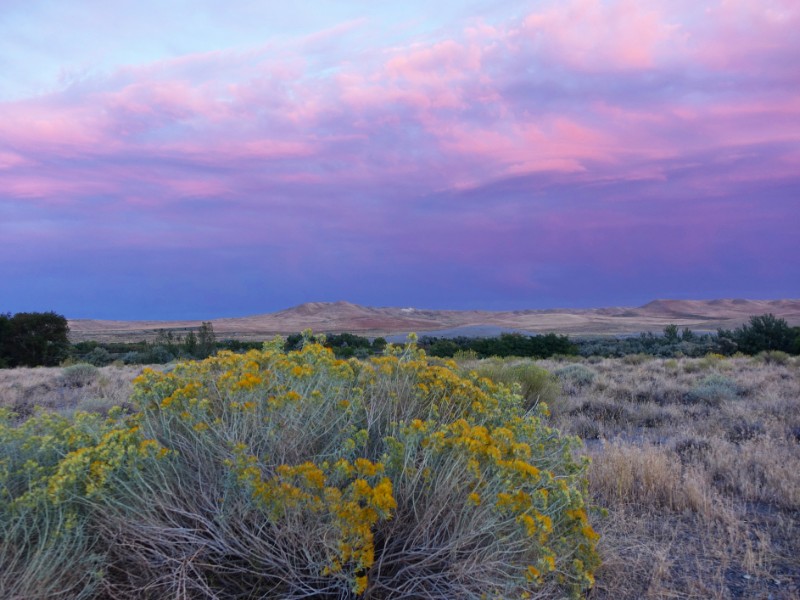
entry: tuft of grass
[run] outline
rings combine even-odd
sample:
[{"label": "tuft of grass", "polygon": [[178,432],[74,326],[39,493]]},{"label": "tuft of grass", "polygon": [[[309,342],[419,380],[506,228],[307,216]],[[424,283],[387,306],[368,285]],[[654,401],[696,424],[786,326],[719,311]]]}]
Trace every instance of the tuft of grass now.
[{"label": "tuft of grass", "polygon": [[141,371],[141,367],[126,366],[122,367],[109,366],[97,368],[92,365],[73,365],[62,368],[21,368],[0,370],[0,408],[7,407],[17,414],[17,418],[23,420],[33,416],[38,408],[50,411],[59,411],[66,414],[81,410],[91,410],[95,407],[103,412],[114,406],[125,405],[129,400],[132,389],[132,379]]},{"label": "tuft of grass", "polygon": [[716,517],[714,498],[701,471],[685,468],[677,456],[664,447],[648,445],[638,446],[614,443],[604,445],[603,450],[595,454],[589,474],[590,486],[603,506],[618,506],[639,511],[656,511],[679,512],[688,510],[708,518]]},{"label": "tuft of grass", "polygon": [[768,351],[764,351],[758,354],[755,358],[755,360],[765,362],[763,363],[785,366],[790,364],[791,358],[786,352],[775,350]]},{"label": "tuft of grass", "polygon": [[624,424],[633,420],[633,413],[625,406],[616,402],[599,399],[586,400],[580,405],[572,410],[571,414],[585,416],[595,422]]}]

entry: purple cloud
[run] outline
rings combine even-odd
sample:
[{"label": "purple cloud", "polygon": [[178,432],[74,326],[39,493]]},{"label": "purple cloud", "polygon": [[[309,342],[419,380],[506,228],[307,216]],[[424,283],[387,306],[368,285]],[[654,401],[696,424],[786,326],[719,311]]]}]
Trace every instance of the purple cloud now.
[{"label": "purple cloud", "polygon": [[[473,16],[451,27],[382,45],[365,17],[290,39],[164,58],[78,79],[58,91],[0,103],[0,269],[8,311],[51,307],[74,316],[219,316],[269,310],[308,300],[346,298],[356,302],[447,307],[520,307],[633,303],[659,296],[797,296],[800,267],[790,259],[800,248],[791,226],[800,212],[800,81],[793,59],[800,54],[800,12],[793,2],[723,2],[701,9],[695,3],[573,0],[532,6],[519,14],[490,21]],[[170,306],[144,298],[148,293],[169,299]],[[113,270],[116,290],[106,289]]]}]

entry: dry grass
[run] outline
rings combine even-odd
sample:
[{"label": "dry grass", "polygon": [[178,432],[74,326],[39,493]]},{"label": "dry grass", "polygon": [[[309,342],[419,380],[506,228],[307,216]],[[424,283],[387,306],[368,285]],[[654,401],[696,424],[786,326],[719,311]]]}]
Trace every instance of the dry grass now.
[{"label": "dry grass", "polygon": [[[746,357],[729,359],[712,357],[700,359],[593,360],[585,365],[598,373],[593,383],[579,388],[565,381],[563,395],[551,406],[553,423],[563,430],[583,436],[591,460],[590,491],[597,504],[606,508],[609,516],[596,518],[604,563],[591,598],[800,598],[800,361],[795,357],[782,366]],[[539,361],[539,365],[553,372],[565,365],[556,361]]]},{"label": "dry grass", "polygon": [[0,369],[0,407],[10,408],[22,418],[32,415],[37,407],[65,414],[81,411],[106,413],[110,407],[126,404],[132,389],[131,380],[142,371],[142,366],[106,366],[98,369],[97,377],[85,385],[77,386],[64,379],[65,370],[61,368],[32,368]]},{"label": "dry grass", "polygon": [[[601,535],[600,549],[604,560],[589,598],[602,599],[675,598],[800,598],[800,358],[779,365],[744,357],[728,359],[712,357],[701,359],[586,360],[583,364],[596,374],[592,382],[579,385],[565,378],[562,393],[550,403],[553,423],[565,432],[581,435],[592,461],[589,484],[594,501],[607,510],[607,516],[595,515],[593,524]],[[0,372],[0,404],[29,415],[36,404],[55,411],[102,410],[127,401],[131,380],[140,368],[104,367],[94,382],[82,388],[67,388],[61,379],[62,369],[21,369]],[[538,360],[538,365],[554,372],[569,363]]]}]

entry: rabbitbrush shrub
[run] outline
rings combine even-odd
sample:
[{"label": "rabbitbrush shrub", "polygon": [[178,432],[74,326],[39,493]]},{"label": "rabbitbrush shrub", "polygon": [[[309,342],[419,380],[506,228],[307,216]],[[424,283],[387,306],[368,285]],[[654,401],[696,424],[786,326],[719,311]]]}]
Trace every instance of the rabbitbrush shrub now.
[{"label": "rabbitbrush shrub", "polygon": [[0,595],[5,598],[516,598],[576,596],[591,583],[598,559],[595,549],[597,535],[586,521],[584,465],[571,458],[574,441],[543,425],[536,414],[524,410],[520,397],[478,375],[457,376],[454,362],[435,367],[412,345],[363,362],[337,360],[330,351],[314,343],[285,354],[279,340],[244,355],[224,353],[204,361],[179,364],[169,374],[147,370],[135,381],[136,414],[80,415],[71,421],[45,413],[15,426],[9,413],[0,427]]}]

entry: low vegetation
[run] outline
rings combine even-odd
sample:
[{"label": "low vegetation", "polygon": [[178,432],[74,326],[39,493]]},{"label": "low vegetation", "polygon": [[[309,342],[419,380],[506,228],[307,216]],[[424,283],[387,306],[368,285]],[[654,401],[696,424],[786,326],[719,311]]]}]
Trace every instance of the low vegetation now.
[{"label": "low vegetation", "polygon": [[[144,598],[148,597],[241,598],[265,597],[400,598],[564,597],[590,588],[599,561],[586,503],[585,464],[572,455],[576,442],[544,424],[536,407],[526,408],[520,397],[476,373],[457,375],[454,363],[431,363],[413,346],[390,348],[386,355],[365,361],[336,359],[331,351],[313,342],[287,354],[278,342],[244,354],[223,353],[206,361],[183,363],[166,373],[147,369],[137,378],[127,407],[66,416],[61,405],[29,417],[3,410],[0,439],[0,595],[4,598]],[[87,390],[103,376],[103,370],[72,366],[57,375],[62,390]]]},{"label": "low vegetation", "polygon": [[[750,322],[734,330],[720,330],[715,334],[697,334],[686,328],[681,333],[676,325],[668,325],[661,336],[649,333],[628,337],[571,338],[557,334],[533,335],[507,333],[487,338],[462,337],[448,338],[423,336],[418,345],[430,356],[449,358],[473,354],[478,357],[516,357],[549,358],[555,356],[626,356],[634,360],[637,355],[668,357],[700,357],[712,353],[728,356],[738,353],[753,355],[762,353],[770,359],[779,360],[790,354],[800,354],[800,327],[790,327],[785,320],[768,314],[750,318]],[[67,321],[65,317],[52,313],[36,313],[0,314],[0,368],[23,366],[50,366],[62,363],[87,363],[99,367],[114,363],[133,364],[164,364],[177,360],[204,359],[221,350],[244,352],[260,348],[261,342],[228,339],[217,340],[212,324],[204,321],[199,328],[160,329],[154,339],[123,343],[103,343],[89,340],[69,345]],[[321,335],[315,341],[332,350],[337,358],[364,358],[381,354],[387,343],[383,337],[371,339],[349,333]],[[284,344],[284,351],[297,350],[304,342],[303,334],[289,335]]]},{"label": "low vegetation", "polygon": [[577,346],[566,336],[551,333],[543,335],[527,335],[516,333],[504,333],[495,337],[470,337],[438,338],[434,336],[425,336],[421,338],[420,344],[431,356],[446,357],[452,357],[459,352],[473,352],[482,357],[496,357],[521,356],[543,358],[558,354],[563,355],[577,354],[578,350]]},{"label": "low vegetation", "polygon": [[[800,594],[800,360],[786,356],[777,362],[766,358],[770,355],[665,359],[637,355],[635,360],[604,358],[535,361],[514,358],[501,361],[508,373],[533,367],[558,374],[561,391],[550,403],[551,425],[584,439],[583,451],[590,456],[589,487],[590,500],[608,510],[606,518],[592,518],[601,539],[598,547],[602,560],[590,598],[797,598]],[[462,363],[464,369],[499,369],[497,360],[473,360]]]},{"label": "low vegetation", "polygon": [[[263,347],[236,346],[207,360],[147,370],[132,383],[142,367],[75,362],[61,368],[0,370],[0,407],[6,407],[0,434],[0,598],[203,597],[559,597],[571,594],[594,598],[797,598],[800,594],[800,364],[781,320],[766,318],[715,337],[737,344],[695,357],[651,351],[699,339],[676,329],[638,339],[656,345],[616,357],[483,358],[474,348],[457,351],[455,363],[389,345],[379,356],[373,342],[341,337],[327,350],[308,335]],[[363,359],[339,360],[342,348]]]},{"label": "low vegetation", "polygon": [[475,352],[479,357],[486,358],[494,356],[505,357],[511,356],[520,357],[546,358],[569,355],[615,357],[638,355],[656,356],[669,358],[692,357],[702,357],[710,353],[728,356],[738,353],[754,355],[764,352],[781,352],[789,354],[800,354],[800,327],[790,327],[786,321],[769,314],[752,317],[749,323],[734,330],[720,330],[715,333],[696,333],[688,329],[681,330],[675,325],[668,325],[660,335],[650,332],[632,336],[620,337],[599,336],[570,338],[553,334],[531,336],[517,333],[506,333],[494,338],[473,338],[469,337],[441,338],[426,336],[420,340],[422,346],[433,356],[452,357],[461,352]]}]

